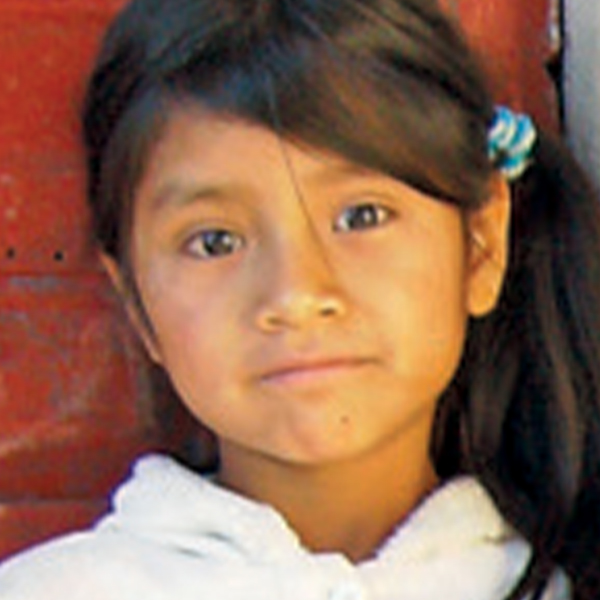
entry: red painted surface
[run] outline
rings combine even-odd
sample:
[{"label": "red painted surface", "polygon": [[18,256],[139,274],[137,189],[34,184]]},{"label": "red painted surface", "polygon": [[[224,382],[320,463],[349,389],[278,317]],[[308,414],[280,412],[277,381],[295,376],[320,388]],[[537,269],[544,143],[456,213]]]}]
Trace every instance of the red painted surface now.
[{"label": "red painted surface", "polygon": [[0,557],[59,532],[87,524],[104,509],[106,493],[123,476],[133,455],[158,442],[142,359],[112,293],[98,267],[88,237],[77,119],[85,72],[96,50],[99,33],[119,3],[47,0],[3,1],[0,7],[0,239]]},{"label": "red painted surface", "polygon": [[499,100],[510,104],[535,116],[536,120],[545,126],[554,128],[558,127],[557,95],[546,67],[553,60],[558,52],[556,34],[556,15],[553,10],[558,0],[444,0],[460,17],[464,27],[468,32],[473,44],[484,57]]},{"label": "red painted surface", "polygon": [[[166,425],[176,417],[163,411],[160,431],[154,417],[156,409],[144,363],[116,301],[98,267],[88,240],[83,177],[77,129],[77,114],[85,74],[103,27],[123,0],[2,0],[0,7],[0,231],[0,558],[51,535],[88,524],[105,508],[105,498],[137,453],[161,443]],[[555,96],[544,67],[554,51],[548,37],[549,0],[445,0],[461,16],[476,44],[485,50],[491,70],[495,73],[500,97],[528,109],[546,123],[555,124]]]}]

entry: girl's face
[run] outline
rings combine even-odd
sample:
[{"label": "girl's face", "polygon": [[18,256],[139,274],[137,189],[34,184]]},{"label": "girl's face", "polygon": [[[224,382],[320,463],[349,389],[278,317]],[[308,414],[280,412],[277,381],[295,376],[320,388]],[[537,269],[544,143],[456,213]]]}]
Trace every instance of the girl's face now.
[{"label": "girl's face", "polygon": [[[457,209],[439,202],[391,178],[356,167],[341,158],[284,141],[266,129],[237,120],[218,117],[195,108],[175,112],[152,155],[136,194],[130,254],[136,282],[153,331],[148,330],[132,305],[130,310],[153,359],[163,365],[190,411],[216,434],[223,450],[240,457],[254,456],[308,466],[350,459],[403,440],[408,452],[425,453],[437,401],[453,376],[461,356],[468,314],[484,313],[493,304],[501,276],[497,257],[492,263],[484,246],[493,241],[485,211],[466,222]],[[471,248],[467,227],[476,228],[480,241]]]}]

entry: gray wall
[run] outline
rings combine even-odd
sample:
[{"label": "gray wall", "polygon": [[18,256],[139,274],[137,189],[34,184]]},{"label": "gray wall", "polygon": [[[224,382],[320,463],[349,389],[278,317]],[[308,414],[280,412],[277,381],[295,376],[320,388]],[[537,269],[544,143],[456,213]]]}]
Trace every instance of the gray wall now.
[{"label": "gray wall", "polygon": [[575,153],[600,190],[600,0],[565,0],[565,22],[566,26],[565,45],[565,54],[566,62],[565,77],[566,123],[569,142]]}]

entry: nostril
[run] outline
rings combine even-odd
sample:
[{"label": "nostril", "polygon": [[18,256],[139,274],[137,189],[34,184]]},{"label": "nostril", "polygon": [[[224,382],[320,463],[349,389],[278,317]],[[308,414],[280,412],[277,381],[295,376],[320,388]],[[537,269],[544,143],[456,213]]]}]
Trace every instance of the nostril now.
[{"label": "nostril", "polygon": [[319,313],[323,318],[330,318],[339,316],[344,313],[344,308],[342,300],[334,296],[329,296],[320,300]]},{"label": "nostril", "polygon": [[290,320],[279,310],[275,309],[272,307],[268,307],[261,311],[257,318],[257,322],[259,329],[267,333],[274,333],[291,327],[291,323],[287,322]]},{"label": "nostril", "polygon": [[329,307],[324,307],[320,312],[320,314],[324,317],[331,317],[336,316],[338,311],[333,307],[331,306],[327,306]]}]

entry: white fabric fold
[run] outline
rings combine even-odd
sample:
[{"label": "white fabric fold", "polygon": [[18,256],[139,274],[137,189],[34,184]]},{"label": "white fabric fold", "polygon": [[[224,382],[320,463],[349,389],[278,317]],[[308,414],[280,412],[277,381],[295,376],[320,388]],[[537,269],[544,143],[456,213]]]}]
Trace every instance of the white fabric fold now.
[{"label": "white fabric fold", "polygon": [[[275,510],[222,488],[162,455],[147,456],[136,464],[131,478],[115,492],[113,511],[91,531],[71,535],[31,551],[0,566],[0,597],[4,600],[446,600],[503,600],[521,576],[530,554],[529,545],[506,524],[483,488],[472,478],[462,478],[449,482],[423,501],[407,521],[401,524],[373,558],[354,566],[342,554],[314,554],[303,548],[296,535]],[[557,575],[545,600],[564,600],[569,597],[566,579]]]}]

